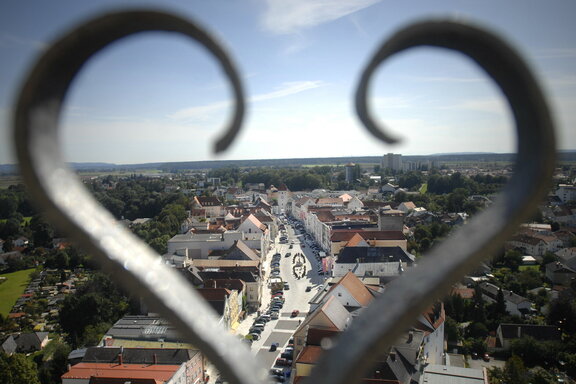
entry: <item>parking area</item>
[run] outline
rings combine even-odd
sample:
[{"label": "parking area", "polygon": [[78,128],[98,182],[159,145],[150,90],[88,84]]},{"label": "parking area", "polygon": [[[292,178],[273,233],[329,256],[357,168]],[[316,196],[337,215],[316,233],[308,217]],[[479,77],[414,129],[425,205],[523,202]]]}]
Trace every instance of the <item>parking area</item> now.
[{"label": "parking area", "polygon": [[505,360],[499,360],[492,358],[487,362],[481,359],[479,359],[475,360],[470,358],[467,360],[469,367],[469,368],[480,369],[485,368],[494,368],[492,367],[504,368],[505,364]]},{"label": "parking area", "polygon": [[287,330],[291,330],[293,331],[297,329],[299,325],[299,321],[289,320],[279,320],[276,326],[276,329]]},{"label": "parking area", "polygon": [[[263,345],[260,349],[256,354],[257,359],[263,362],[264,366],[269,367],[274,366],[275,361],[280,355],[284,347],[292,336],[292,333],[286,332],[272,332],[268,338],[264,341]],[[273,343],[278,343],[279,347],[276,351],[272,352],[269,351],[270,345]]]}]

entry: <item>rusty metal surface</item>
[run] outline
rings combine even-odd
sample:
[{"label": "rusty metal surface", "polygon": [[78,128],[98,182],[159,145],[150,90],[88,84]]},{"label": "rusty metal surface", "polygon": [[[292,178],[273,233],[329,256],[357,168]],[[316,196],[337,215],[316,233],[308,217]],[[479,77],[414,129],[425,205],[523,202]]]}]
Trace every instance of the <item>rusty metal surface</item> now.
[{"label": "rusty metal surface", "polygon": [[[14,115],[14,137],[22,176],[32,196],[53,224],[98,258],[106,269],[121,283],[142,295],[151,306],[174,324],[189,341],[198,347],[232,383],[265,383],[266,371],[239,341],[219,326],[212,310],[176,271],[159,262],[159,256],[122,226],[90,196],[64,161],[58,138],[59,117],[66,93],[74,77],[90,57],[108,44],[127,35],[150,30],[180,33],[200,42],[214,56],[231,83],[236,105],[230,124],[215,146],[215,151],[226,150],[240,129],[244,112],[244,97],[239,77],[227,54],[207,33],[191,22],[166,13],[151,11],[129,11],[112,13],[95,18],[74,29],[51,46],[39,60],[23,86]],[[553,123],[541,90],[529,69],[517,53],[500,38],[480,28],[452,21],[429,21],[411,25],[397,33],[380,47],[362,74],[356,96],[356,107],[361,121],[375,137],[386,142],[394,142],[394,138],[379,127],[370,116],[367,100],[370,79],[381,63],[394,54],[416,46],[435,46],[458,51],[473,59],[498,85],[507,99],[516,121],[518,152],[515,174],[493,206],[477,216],[447,241],[431,251],[420,265],[388,285],[385,293],[361,314],[338,339],[338,343],[323,356],[305,383],[349,384],[359,380],[378,351],[386,350],[427,306],[480,261],[493,253],[531,212],[546,194],[546,186],[554,168],[555,145]]]}]

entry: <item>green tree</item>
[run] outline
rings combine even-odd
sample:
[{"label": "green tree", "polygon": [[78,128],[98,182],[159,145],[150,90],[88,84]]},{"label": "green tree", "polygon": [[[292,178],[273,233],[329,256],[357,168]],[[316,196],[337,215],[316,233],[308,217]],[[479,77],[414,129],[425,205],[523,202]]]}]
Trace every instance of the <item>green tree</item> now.
[{"label": "green tree", "polygon": [[455,320],[448,316],[446,317],[445,326],[445,332],[446,338],[449,342],[456,343],[460,340],[461,336],[460,328],[459,328],[458,324]]},{"label": "green tree", "polygon": [[38,372],[36,366],[33,361],[27,359],[25,355],[17,353],[8,356],[2,352],[0,352],[0,382],[4,384],[40,384],[38,377]]},{"label": "green tree", "polygon": [[508,383],[511,384],[523,384],[528,383],[528,373],[521,358],[515,355],[511,356],[505,364],[504,372]]}]

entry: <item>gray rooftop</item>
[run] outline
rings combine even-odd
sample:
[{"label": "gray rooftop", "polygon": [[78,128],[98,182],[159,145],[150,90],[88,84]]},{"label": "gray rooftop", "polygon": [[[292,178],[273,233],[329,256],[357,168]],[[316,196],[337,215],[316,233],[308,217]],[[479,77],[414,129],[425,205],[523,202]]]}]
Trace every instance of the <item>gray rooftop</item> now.
[{"label": "gray rooftop", "polygon": [[440,365],[433,365],[431,364],[426,367],[420,383],[423,384],[484,384],[484,378],[483,371],[478,369],[465,368]]}]

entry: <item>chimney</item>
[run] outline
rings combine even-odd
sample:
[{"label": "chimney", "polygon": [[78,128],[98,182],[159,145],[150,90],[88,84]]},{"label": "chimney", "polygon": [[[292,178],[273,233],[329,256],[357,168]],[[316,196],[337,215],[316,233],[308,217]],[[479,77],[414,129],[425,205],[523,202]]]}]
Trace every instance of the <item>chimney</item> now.
[{"label": "chimney", "polygon": [[118,355],[118,363],[119,365],[123,365],[123,356],[122,349],[121,351]]},{"label": "chimney", "polygon": [[407,343],[410,344],[413,340],[413,331],[410,331],[408,334],[408,338]]},{"label": "chimney", "polygon": [[155,352],[153,355],[153,364],[156,365],[158,364],[157,354]]},{"label": "chimney", "polygon": [[396,353],[395,351],[391,351],[389,354],[390,357],[392,361],[395,361],[396,359]]}]

